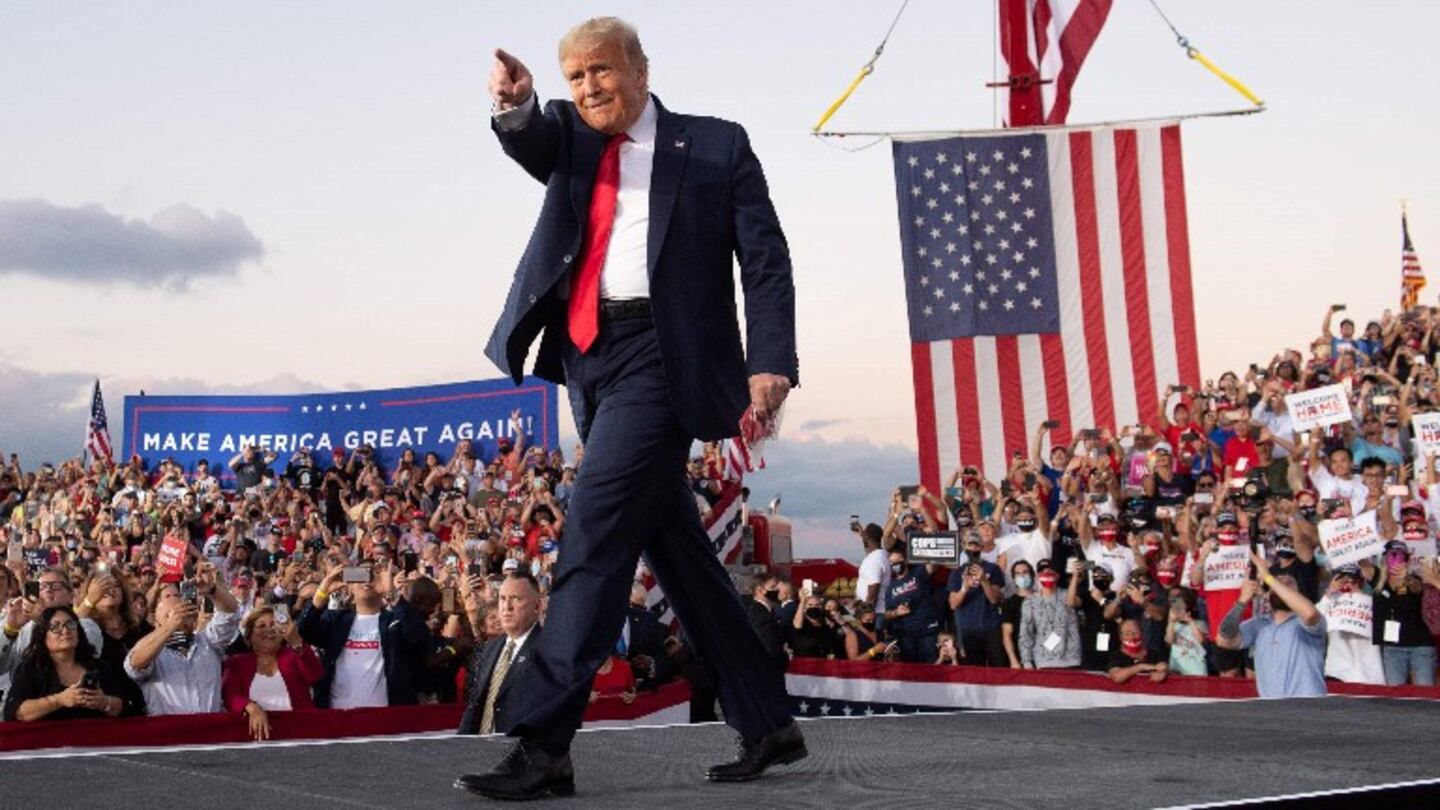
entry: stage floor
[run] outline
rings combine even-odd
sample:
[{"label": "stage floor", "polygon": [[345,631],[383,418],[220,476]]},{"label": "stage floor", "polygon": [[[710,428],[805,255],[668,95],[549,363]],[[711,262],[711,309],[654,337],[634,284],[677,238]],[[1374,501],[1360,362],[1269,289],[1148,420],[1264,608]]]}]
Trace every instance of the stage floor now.
[{"label": "stage floor", "polygon": [[[1336,697],[1304,701],[1243,701],[1095,709],[802,720],[812,756],[752,784],[714,785],[702,781],[703,765],[730,758],[734,737],[721,725],[595,730],[579,734],[572,750],[577,776],[577,798],[552,801],[574,808],[781,807],[1147,808],[1210,803],[1437,779],[1436,740],[1440,738],[1440,703]],[[488,804],[451,786],[456,774],[487,769],[506,748],[503,738],[431,737],[258,745],[6,757],[0,760],[0,804],[7,808],[193,807],[217,810],[263,807],[318,808],[468,808]],[[1404,806],[1427,786],[1367,799],[1370,808]]]}]

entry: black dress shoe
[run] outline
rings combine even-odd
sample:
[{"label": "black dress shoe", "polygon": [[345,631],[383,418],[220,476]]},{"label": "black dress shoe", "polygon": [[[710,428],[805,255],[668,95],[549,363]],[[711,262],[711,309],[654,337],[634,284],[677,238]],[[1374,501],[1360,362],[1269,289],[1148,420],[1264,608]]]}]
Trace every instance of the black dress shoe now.
[{"label": "black dress shoe", "polygon": [[454,782],[454,786],[492,799],[509,800],[527,800],[550,796],[570,796],[574,794],[574,779],[573,768],[569,754],[553,755],[531,741],[522,738],[514,744],[504,758],[487,774],[464,774]]},{"label": "black dress shoe", "polygon": [[794,721],[757,740],[741,740],[740,757],[736,761],[710,767],[705,774],[708,781],[723,782],[737,782],[754,780],[760,777],[769,766],[794,763],[808,756],[804,738]]}]

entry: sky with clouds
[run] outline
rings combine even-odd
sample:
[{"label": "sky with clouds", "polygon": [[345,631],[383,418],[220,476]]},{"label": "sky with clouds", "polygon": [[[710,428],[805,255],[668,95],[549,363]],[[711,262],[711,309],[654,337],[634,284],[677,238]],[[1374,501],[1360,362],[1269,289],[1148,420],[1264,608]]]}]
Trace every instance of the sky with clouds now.
[{"label": "sky with clouds", "polygon": [[[914,477],[915,438],[889,148],[857,138],[842,148],[810,138],[808,129],[872,51],[899,2],[553,2],[544,4],[329,2],[135,2],[120,4],[61,2],[5,5],[0,20],[0,302],[0,451],[55,458],[79,448],[90,381],[102,379],[117,432],[122,396],[135,393],[298,392],[423,384],[496,375],[480,352],[538,208],[542,188],[505,160],[489,132],[485,82],[492,48],[502,46],[531,64],[543,97],[561,94],[555,43],[568,26],[594,13],[618,13],[638,26],[651,60],[651,87],[671,108],[740,120],[749,130],[793,249],[803,385],[790,402],[786,436],[753,484],[760,501],[782,492],[803,553],[841,551],[849,513],[877,517],[894,485]],[[1169,2],[1161,3],[1186,35],[1270,102],[1264,115],[1187,125],[1186,166],[1202,368],[1207,377],[1309,339],[1332,300],[1368,316],[1394,304],[1398,282],[1397,197],[1411,199],[1412,231],[1422,258],[1440,249],[1440,168],[1432,154],[1438,111],[1424,100],[1433,65],[1429,33],[1440,27],[1440,6],[1406,2],[1344,3],[1332,0]],[[875,72],[830,124],[835,129],[935,130],[994,125],[992,1],[914,0]],[[1073,123],[1238,108],[1245,102],[1185,57],[1147,2],[1117,3],[1075,90]]]}]

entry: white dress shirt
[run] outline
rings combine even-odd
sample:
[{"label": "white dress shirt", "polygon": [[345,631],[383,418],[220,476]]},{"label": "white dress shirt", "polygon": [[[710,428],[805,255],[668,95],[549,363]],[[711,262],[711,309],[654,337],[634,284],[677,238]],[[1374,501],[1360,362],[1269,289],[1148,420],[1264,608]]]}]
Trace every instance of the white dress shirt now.
[{"label": "white dress shirt", "polygon": [[142,688],[149,716],[195,713],[213,713],[224,711],[220,692],[223,652],[236,638],[239,628],[239,614],[221,612],[217,610],[203,631],[195,635],[188,656],[167,647],[163,648],[147,668],[140,670],[132,665],[133,651],[125,658],[124,672]]},{"label": "white dress shirt", "polygon": [[[639,299],[649,297],[648,266],[648,247],[650,187],[655,151],[658,113],[653,97],[649,97],[638,120],[627,130],[628,140],[619,147],[620,181],[614,220],[601,275],[600,297],[607,300]],[[500,129],[510,131],[521,128],[528,120],[539,101],[533,92],[525,103],[510,110],[495,112],[494,119]]]}]

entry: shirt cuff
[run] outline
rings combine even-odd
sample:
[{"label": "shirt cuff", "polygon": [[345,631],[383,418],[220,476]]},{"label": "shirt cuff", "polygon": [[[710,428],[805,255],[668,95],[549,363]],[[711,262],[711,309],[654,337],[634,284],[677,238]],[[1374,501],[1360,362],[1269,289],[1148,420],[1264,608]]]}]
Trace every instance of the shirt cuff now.
[{"label": "shirt cuff", "polygon": [[508,110],[497,110],[491,113],[496,126],[502,131],[513,131],[523,128],[528,122],[537,104],[537,96],[533,91],[529,98],[518,106]]}]

